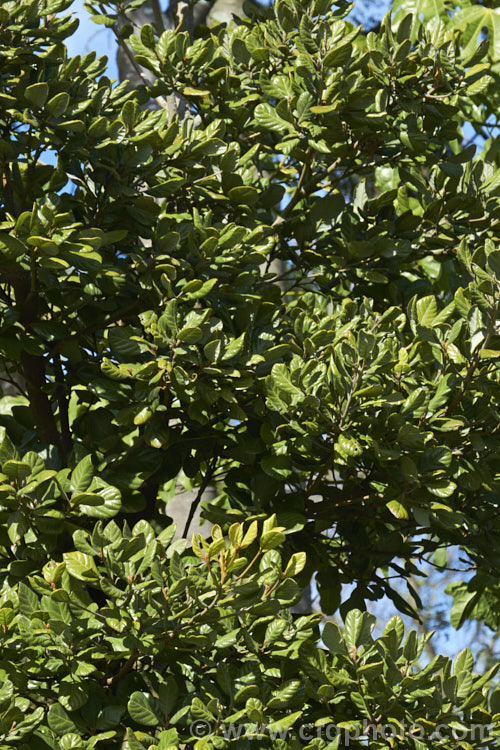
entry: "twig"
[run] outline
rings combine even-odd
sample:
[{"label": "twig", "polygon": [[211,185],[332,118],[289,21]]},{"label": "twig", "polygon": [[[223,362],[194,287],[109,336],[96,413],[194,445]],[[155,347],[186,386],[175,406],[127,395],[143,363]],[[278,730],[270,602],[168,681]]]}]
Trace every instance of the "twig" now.
[{"label": "twig", "polygon": [[262,551],[259,546],[259,549],[252,560],[251,561],[246,567],[243,571],[235,580],[238,581],[245,577],[245,576],[257,560],[262,553]]},{"label": "twig", "polygon": [[335,451],[332,446],[329,458],[325,464],[318,472],[314,480],[307,486],[305,491],[308,498],[320,480],[327,474],[331,467],[334,461],[335,455]]},{"label": "twig", "polygon": [[[145,86],[148,88],[149,84],[140,67],[137,63],[127,44],[121,37],[116,27],[117,26],[112,26],[112,31],[117,42],[118,46],[122,48],[134,70],[137,74]],[[169,111],[168,103],[163,97],[159,96],[154,98],[155,100],[162,109]]]},{"label": "twig", "polygon": [[217,457],[215,456],[207,470],[207,471],[200,486],[196,497],[191,506],[183,533],[183,538],[187,538],[190,526],[192,522],[197,509],[201,501],[203,495],[214,473],[217,461]]},{"label": "twig", "polygon": [[23,396],[29,400],[27,392],[20,384],[16,382],[9,371],[6,368],[3,372],[5,373],[6,377],[0,377],[0,381],[8,383],[17,389]]},{"label": "twig", "polygon": [[[285,220],[300,200],[302,188],[306,179],[309,168],[309,163],[307,160],[303,165],[301,173],[293,196],[290,201],[285,207],[283,211],[275,220],[272,225],[273,228],[280,226]],[[307,153],[310,154],[310,147]]]},{"label": "twig", "polygon": [[129,658],[125,663],[121,669],[112,677],[107,680],[107,686],[112,687],[118,682],[127,674],[131,671],[139,655],[137,649],[133,649]]}]

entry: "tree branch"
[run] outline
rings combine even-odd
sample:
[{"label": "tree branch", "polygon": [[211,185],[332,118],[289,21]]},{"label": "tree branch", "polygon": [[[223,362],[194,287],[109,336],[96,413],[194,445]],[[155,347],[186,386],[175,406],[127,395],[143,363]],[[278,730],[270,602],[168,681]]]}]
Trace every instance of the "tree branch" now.
[{"label": "tree branch", "polygon": [[[285,207],[282,213],[277,217],[273,223],[273,228],[280,226],[286,219],[296,205],[300,201],[302,189],[306,179],[309,168],[309,163],[307,160],[303,165],[295,191],[290,201]],[[307,154],[310,154],[310,149],[309,147]]]},{"label": "tree branch", "polygon": [[[126,42],[121,37],[115,25],[114,24],[111,28],[118,45],[122,50],[128,59],[134,70],[144,85],[148,88],[149,84],[141,68],[136,61]],[[163,97],[159,96],[154,98],[160,108],[169,111],[168,102]],[[102,6],[100,6],[101,11],[104,15],[104,10]],[[155,21],[156,23],[156,16]]]},{"label": "tree branch", "polygon": [[192,522],[197,509],[201,501],[204,492],[213,476],[216,467],[217,457],[214,457],[206,473],[200,486],[196,497],[192,503],[184,529],[183,534],[183,538],[187,538],[190,526]]},{"label": "tree branch", "polygon": [[129,658],[125,663],[121,669],[112,677],[107,680],[107,686],[112,687],[131,671],[137,660],[139,654],[137,650],[133,649]]},{"label": "tree branch", "polygon": [[72,440],[69,422],[68,407],[68,401],[65,389],[65,381],[59,353],[55,353],[53,357],[55,375],[55,379],[57,384],[56,394],[59,407],[59,412],[61,431],[61,445],[66,455],[70,453],[72,448]]},{"label": "tree branch", "polygon": [[150,3],[153,10],[153,14],[155,23],[159,34],[163,33],[165,29],[164,21],[164,17],[158,0],[150,0]]},{"label": "tree branch", "polygon": [[[61,438],[59,433],[49,397],[45,391],[46,379],[46,365],[44,357],[30,352],[25,349],[20,353],[20,362],[35,425],[43,442],[54,445],[61,449]],[[30,274],[19,274],[16,270],[11,274],[6,275],[14,290],[14,294],[16,307],[19,312],[19,319],[27,334],[33,321],[37,319],[38,311],[38,294],[36,286],[36,269],[32,260]]]}]

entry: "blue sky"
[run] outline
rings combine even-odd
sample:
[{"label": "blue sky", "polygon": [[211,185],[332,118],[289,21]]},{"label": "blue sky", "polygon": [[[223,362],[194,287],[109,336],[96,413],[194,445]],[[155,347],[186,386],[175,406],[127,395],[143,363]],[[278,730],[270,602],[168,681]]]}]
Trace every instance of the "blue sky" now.
[{"label": "blue sky", "polygon": [[76,33],[66,41],[69,55],[73,56],[78,54],[83,55],[95,50],[99,56],[104,55],[108,56],[108,76],[111,78],[117,78],[116,55],[116,42],[111,31],[103,25],[96,24],[90,20],[90,16],[83,6],[83,0],[76,0],[70,10],[74,14],[78,17],[80,24]]}]

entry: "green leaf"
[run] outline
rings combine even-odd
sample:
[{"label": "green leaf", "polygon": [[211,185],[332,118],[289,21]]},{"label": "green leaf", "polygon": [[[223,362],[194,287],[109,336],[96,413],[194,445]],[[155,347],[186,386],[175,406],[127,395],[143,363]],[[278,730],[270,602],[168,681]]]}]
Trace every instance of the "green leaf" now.
[{"label": "green leaf", "polygon": [[108,358],[104,357],[102,361],[101,368],[104,375],[113,380],[121,381],[125,381],[129,379],[132,375],[130,368],[125,365],[117,365],[110,361]]},{"label": "green leaf", "polygon": [[463,8],[452,17],[449,25],[453,28],[458,28],[462,31],[461,42],[464,48],[464,53],[468,56],[472,55],[477,45],[481,33],[486,29],[490,53],[493,60],[500,60],[500,9],[486,7],[476,4]]},{"label": "green leaf", "polygon": [[146,693],[138,691],[134,691],[128,701],[127,708],[128,712],[133,720],[140,724],[151,726],[155,726],[161,724],[162,718],[158,700]]},{"label": "green leaf", "polygon": [[173,750],[179,746],[179,737],[178,732],[176,728],[172,728],[166,731],[160,732],[159,739],[158,750]]},{"label": "green leaf", "polygon": [[[87,455],[76,466],[71,475],[71,487],[75,495],[86,492],[89,487],[93,477],[94,471],[91,455]],[[73,497],[73,502],[75,502]]]},{"label": "green leaf", "polygon": [[255,204],[259,197],[259,192],[256,187],[248,186],[238,186],[229,190],[228,197],[234,203],[241,205],[251,206]]},{"label": "green leaf", "polygon": [[141,42],[150,49],[155,49],[155,38],[152,26],[149,24],[145,24],[141,26],[140,33]]},{"label": "green leaf", "polygon": [[61,750],[71,750],[72,748],[76,750],[82,750],[84,747],[82,739],[79,734],[71,733],[66,733],[60,740],[60,746]]},{"label": "green leaf", "polygon": [[84,582],[97,578],[97,569],[93,558],[87,554],[75,551],[71,552],[63,553],[63,559],[65,563],[66,569],[70,575],[79,580]]},{"label": "green leaf", "polygon": [[236,549],[240,548],[243,540],[243,528],[241,523],[235,523],[230,526],[228,533],[229,538],[232,546]]},{"label": "green leaf", "polygon": [[177,337],[178,340],[188,343],[196,343],[202,339],[203,335],[201,328],[197,327],[186,327],[178,332]]},{"label": "green leaf", "polygon": [[408,397],[404,402],[401,407],[401,413],[413,413],[425,402],[426,398],[426,389],[422,388],[418,388],[413,390]]},{"label": "green leaf", "polygon": [[360,643],[360,639],[363,628],[363,613],[355,608],[347,613],[344,626],[345,628],[345,636],[347,645],[351,648],[358,646]]},{"label": "green leaf", "polygon": [[314,105],[310,107],[310,112],[314,114],[326,114],[335,110],[338,108],[338,104],[331,104],[329,105]]},{"label": "green leaf", "polygon": [[271,374],[267,380],[278,388],[278,390],[292,397],[293,401],[302,396],[302,391],[292,383],[289,372],[284,364],[279,363],[274,365],[272,369]]},{"label": "green leaf", "polygon": [[396,500],[392,500],[385,504],[392,514],[397,518],[404,519],[408,519],[409,515],[408,511],[403,504]]},{"label": "green leaf", "polygon": [[187,97],[196,98],[201,97],[205,97],[210,95],[210,91],[206,89],[200,89],[189,86],[185,86],[182,90],[183,95]]},{"label": "green leaf", "polygon": [[256,124],[268,130],[284,133],[285,131],[294,132],[294,129],[292,124],[281,118],[274,108],[270,104],[259,103],[255,109],[254,114]]},{"label": "green leaf", "polygon": [[224,538],[219,538],[212,542],[209,546],[208,552],[207,553],[209,558],[211,559],[217,555],[225,549],[225,542]]},{"label": "green leaf", "polygon": [[417,300],[416,305],[417,319],[419,324],[425,327],[431,327],[433,322],[437,315],[437,304],[434,296],[428,296]]},{"label": "green leaf", "polygon": [[75,724],[66,711],[59,703],[54,703],[49,708],[47,716],[48,725],[58,736],[62,736],[68,733],[74,732],[77,728]]},{"label": "green leaf", "polygon": [[302,717],[302,711],[296,711],[278,720],[270,722],[268,725],[268,730],[271,732],[281,732],[292,727],[299,718]]},{"label": "green leaf", "polygon": [[466,672],[470,673],[472,671],[474,664],[474,659],[469,649],[465,648],[459,652],[454,661],[453,666],[453,674],[458,675],[462,672]]},{"label": "green leaf", "polygon": [[19,585],[18,593],[19,597],[19,612],[25,617],[29,619],[31,618],[32,613],[39,610],[39,601],[37,596],[28,586],[21,582]]},{"label": "green leaf", "polygon": [[206,297],[211,291],[217,283],[218,279],[216,277],[203,282],[194,280],[185,285],[182,290],[182,295],[184,299],[200,299]]},{"label": "green leaf", "polygon": [[417,656],[418,648],[418,636],[416,630],[411,630],[408,635],[405,643],[403,651],[403,655],[406,660],[410,662],[414,661]]},{"label": "green leaf", "polygon": [[126,731],[126,741],[123,746],[123,750],[146,750],[146,745],[142,744],[130,727],[128,727]]},{"label": "green leaf", "polygon": [[323,641],[329,650],[334,654],[346,654],[347,652],[346,646],[339,627],[334,623],[330,621],[327,621],[321,635]]},{"label": "green leaf", "polygon": [[7,631],[8,627],[12,621],[14,617],[14,611],[10,608],[2,607],[0,610],[0,628],[3,628],[5,633]]},{"label": "green leaf", "polygon": [[459,629],[470,615],[474,607],[477,603],[481,596],[480,592],[468,589],[467,584],[463,583],[457,583],[449,585],[446,589],[446,593],[450,594],[454,599],[450,617],[450,622],[454,628]]},{"label": "green leaf", "polygon": [[76,711],[86,704],[88,699],[88,686],[83,683],[73,683],[62,681],[59,688],[59,702],[67,711]]},{"label": "green leaf", "polygon": [[2,469],[3,473],[7,475],[10,480],[19,481],[23,480],[31,474],[31,466],[21,461],[10,460],[3,463]]},{"label": "green leaf", "polygon": [[49,88],[48,83],[42,82],[40,83],[36,83],[29,86],[25,89],[24,95],[27,100],[32,104],[38,107],[43,107],[48,97],[49,92]]},{"label": "green leaf", "polygon": [[144,424],[149,420],[152,415],[152,411],[147,407],[142,408],[135,416],[133,421],[134,425],[140,425]]},{"label": "green leaf", "polygon": [[[87,492],[83,492],[78,494],[73,495],[71,499],[72,505],[77,506],[84,504],[87,506],[97,506],[103,504],[103,498],[99,494]],[[84,512],[86,512],[86,508],[84,508]]]},{"label": "green leaf", "polygon": [[293,554],[288,563],[284,572],[284,577],[293,577],[297,575],[304,569],[306,562],[306,552],[299,552]]},{"label": "green leaf", "polygon": [[323,62],[326,68],[332,68],[344,66],[350,58],[352,50],[352,43],[347,42],[336,46],[328,52],[323,59]]},{"label": "green leaf", "polygon": [[445,498],[449,497],[455,493],[457,486],[454,482],[444,479],[443,480],[435,481],[426,484],[426,488],[434,495],[441,498]]},{"label": "green leaf", "polygon": [[258,531],[258,526],[257,521],[253,521],[245,533],[242,541],[240,545],[241,550],[246,548],[246,547],[250,546],[257,537]]},{"label": "green leaf", "polygon": [[435,554],[433,560],[433,564],[441,568],[445,568],[447,563],[447,547],[443,547],[438,549]]},{"label": "green leaf", "polygon": [[27,249],[23,242],[12,236],[3,232],[0,232],[0,253],[8,260],[15,260],[26,253]]},{"label": "green leaf", "polygon": [[338,440],[335,445],[337,452],[344,458],[348,458],[359,455],[362,451],[361,447],[358,442],[354,439],[344,434],[340,434]]},{"label": "green leaf", "polygon": [[17,460],[18,456],[17,452],[13,444],[8,436],[6,432],[5,427],[0,426],[0,466],[3,466],[4,463],[9,460]]},{"label": "green leaf", "polygon": [[[79,505],[79,510],[89,516],[104,519],[113,517],[121,510],[121,493],[119,489],[106,483],[102,480],[97,478],[93,480],[90,486],[92,500],[89,504],[85,501]],[[98,505],[93,499],[96,495],[100,496],[101,501]]]},{"label": "green leaf", "polygon": [[70,95],[66,92],[60,92],[60,93],[51,98],[47,103],[46,108],[52,117],[60,117],[66,110],[70,102]]},{"label": "green leaf", "polygon": [[260,548],[263,550],[270,550],[275,548],[281,545],[285,540],[285,536],[281,531],[273,530],[262,535],[260,539]]},{"label": "green leaf", "polygon": [[384,635],[388,634],[391,630],[395,631],[397,635],[398,641],[402,640],[404,633],[404,625],[403,621],[399,615],[395,615],[389,619],[384,628],[383,633]]}]

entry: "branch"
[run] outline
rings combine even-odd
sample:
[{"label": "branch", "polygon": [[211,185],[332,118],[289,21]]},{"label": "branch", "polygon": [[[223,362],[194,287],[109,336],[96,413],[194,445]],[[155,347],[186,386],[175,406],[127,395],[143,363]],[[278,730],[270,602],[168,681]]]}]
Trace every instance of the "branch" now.
[{"label": "branch", "polygon": [[[293,197],[273,223],[271,227],[276,228],[282,224],[299,202],[301,197],[300,193],[304,185],[307,174],[310,165],[305,161]],[[323,171],[316,175],[310,182],[309,188],[307,192],[307,196],[311,195],[318,187],[322,181],[336,170],[343,160],[339,157]],[[344,176],[342,174],[341,180]]]},{"label": "branch", "polygon": [[[290,201],[285,207],[283,211],[274,221],[272,227],[274,228],[280,226],[285,220],[300,200],[302,188],[304,184],[309,168],[309,162],[305,161],[303,165],[301,173],[293,196]],[[310,146],[307,153],[310,154]]]},{"label": "branch", "polygon": [[187,538],[190,526],[192,522],[197,509],[201,501],[204,492],[213,476],[216,467],[217,457],[214,457],[206,473],[200,486],[196,497],[191,506],[183,533],[183,538]]},{"label": "branch", "polygon": [[[9,163],[5,157],[2,160],[2,185],[5,209],[10,213],[14,215],[16,214],[15,202],[12,187],[12,181]],[[4,131],[4,139],[6,136],[5,129]]]},{"label": "branch", "polygon": [[[115,24],[111,28],[118,45],[124,52],[137,75],[147,88],[149,84],[141,68],[137,63],[127,44],[120,35]],[[168,103],[163,97],[159,96],[154,98],[155,100],[162,109],[169,111]],[[101,11],[104,15],[104,10],[102,6],[100,6]]]},{"label": "branch", "polygon": [[137,650],[133,649],[129,658],[125,663],[121,669],[111,678],[107,679],[107,686],[112,687],[118,682],[127,674],[129,673],[135,664],[139,655]]},{"label": "branch", "polygon": [[[53,412],[51,402],[45,390],[46,380],[46,363],[43,356],[33,354],[23,349],[20,355],[21,372],[25,380],[27,393],[34,421],[34,425],[37,430],[42,441],[61,448],[61,439]],[[32,262],[30,274],[15,271],[11,274],[6,274],[7,279],[13,288],[16,308],[19,312],[19,319],[27,335],[33,321],[37,320],[38,314],[38,294],[36,284],[36,269]]]},{"label": "branch", "polygon": [[310,481],[307,486],[305,491],[308,498],[310,496],[320,480],[327,474],[331,467],[334,461],[335,455],[335,451],[332,445],[330,455],[324,466],[319,470],[315,478],[312,482]]},{"label": "branch", "polygon": [[64,376],[59,353],[53,355],[53,360],[55,375],[55,380],[57,385],[56,392],[59,407],[59,411],[61,430],[61,442],[63,450],[67,454],[71,453],[72,445],[72,440],[69,422],[68,407],[68,401],[65,390],[65,383]]},{"label": "branch", "polygon": [[45,362],[43,357],[32,354],[24,350],[21,353],[20,359],[24,376],[26,381],[26,387],[35,425],[40,435],[42,441],[56,446],[61,448],[61,437],[57,428],[49,397],[45,391]]},{"label": "branch", "polygon": [[163,33],[165,30],[163,19],[163,14],[160,6],[158,0],[150,0],[150,3],[153,10],[154,20],[159,34]]},{"label": "branch", "polygon": [[6,377],[0,377],[0,381],[8,383],[13,387],[17,389],[23,396],[29,400],[28,397],[27,391],[23,388],[21,384],[15,381],[10,372],[6,369],[2,371],[5,373]]}]

